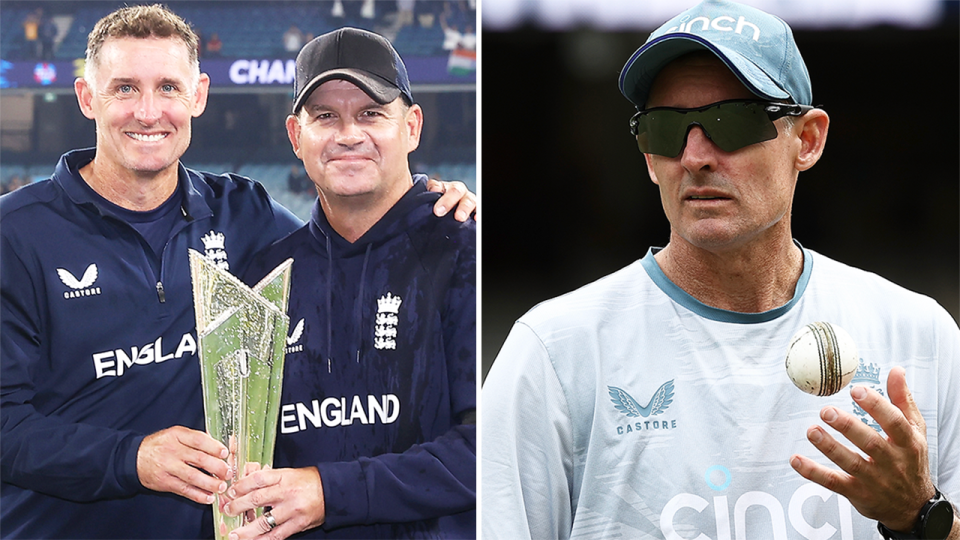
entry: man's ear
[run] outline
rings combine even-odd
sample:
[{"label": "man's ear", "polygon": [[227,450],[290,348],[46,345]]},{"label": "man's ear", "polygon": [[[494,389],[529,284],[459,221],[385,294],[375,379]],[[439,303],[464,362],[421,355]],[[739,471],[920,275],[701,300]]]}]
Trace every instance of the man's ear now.
[{"label": "man's ear", "polygon": [[198,117],[203,113],[207,104],[210,84],[210,77],[205,73],[201,73],[198,82],[192,106],[193,109],[192,114],[193,117]]},{"label": "man's ear", "polygon": [[79,106],[82,113],[87,119],[95,120],[95,115],[92,106],[93,94],[95,90],[89,82],[82,77],[80,77],[75,79],[74,86],[75,93],[77,97]]},{"label": "man's ear", "polygon": [[286,119],[286,123],[285,123],[289,141],[296,156],[302,160],[302,157],[300,151],[300,134],[301,128],[299,120],[296,115],[290,114]]},{"label": "man's ear", "polygon": [[422,108],[417,104],[410,106],[404,119],[409,141],[408,153],[412,152],[418,148],[423,125],[423,113]]},{"label": "man's ear", "polygon": [[656,174],[652,165],[652,155],[645,153],[643,155],[645,160],[650,178],[653,183],[659,186],[659,182],[657,178]]},{"label": "man's ear", "polygon": [[820,158],[824,150],[829,124],[829,117],[825,111],[815,108],[798,118],[795,127],[799,132],[800,148],[795,165],[798,171],[804,171],[812,167]]}]

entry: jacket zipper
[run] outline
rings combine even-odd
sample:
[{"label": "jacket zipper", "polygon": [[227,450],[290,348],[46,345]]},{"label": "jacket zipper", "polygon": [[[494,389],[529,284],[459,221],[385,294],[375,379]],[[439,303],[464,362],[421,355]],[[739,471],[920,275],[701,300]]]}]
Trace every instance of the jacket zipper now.
[{"label": "jacket zipper", "polygon": [[157,292],[159,299],[160,303],[165,303],[165,295],[163,286],[161,281],[158,281],[156,285]]}]

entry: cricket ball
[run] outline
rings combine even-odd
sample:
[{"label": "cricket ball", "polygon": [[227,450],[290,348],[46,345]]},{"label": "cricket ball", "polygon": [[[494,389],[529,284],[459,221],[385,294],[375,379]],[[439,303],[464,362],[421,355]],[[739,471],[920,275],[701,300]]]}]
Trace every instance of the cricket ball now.
[{"label": "cricket ball", "polygon": [[804,392],[819,396],[829,396],[838,392],[850,383],[859,365],[859,357],[855,342],[847,332],[838,326],[828,322],[815,322],[805,326],[792,337],[786,355],[785,365],[787,373],[794,384]]}]

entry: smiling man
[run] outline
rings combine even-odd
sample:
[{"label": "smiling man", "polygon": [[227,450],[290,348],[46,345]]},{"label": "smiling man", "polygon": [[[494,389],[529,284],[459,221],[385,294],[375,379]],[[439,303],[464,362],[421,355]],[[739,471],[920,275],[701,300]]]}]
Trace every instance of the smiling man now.
[{"label": "smiling man", "polygon": [[437,195],[426,191],[424,175],[411,175],[407,155],[418,147],[424,117],[410,90],[406,67],[388,40],[372,32],[347,27],[316,38],[298,56],[293,114],[287,118],[288,139],[320,193],[310,223],[272,246],[252,264],[245,280],[255,283],[281,261],[293,257],[289,312],[291,323],[303,327],[296,350],[287,353],[274,469],[261,471],[237,482],[228,494],[237,498],[224,509],[234,515],[258,507],[272,507],[268,513],[234,532],[230,538],[285,538],[302,531],[305,538],[466,538],[475,536],[476,430],[476,285],[475,224],[431,215]]},{"label": "smiling man", "polygon": [[[423,117],[420,105],[409,105],[400,98],[384,105],[376,102],[351,81],[333,79],[317,88],[301,106],[304,114],[287,117],[287,129],[295,153],[303,161],[306,172],[315,182],[322,207],[334,226],[347,241],[354,242],[375,223],[412,185],[407,156],[418,146]],[[345,118],[356,119],[345,129],[339,129]]]},{"label": "smiling man", "polygon": [[[957,539],[960,528],[948,499],[960,500],[960,333],[954,320],[935,302],[801,246],[791,235],[791,214],[799,173],[813,167],[823,152],[829,124],[827,113],[813,106],[809,76],[786,22],[756,9],[723,0],[708,0],[682,13],[655,31],[624,65],[619,89],[639,110],[630,123],[671,227],[669,242],[628,267],[573,292],[535,307],[516,323],[485,380],[482,434],[483,537],[491,538],[705,538],[842,539],[889,538]],[[849,390],[822,399],[799,392],[784,372],[784,357],[793,334],[818,320],[846,328],[859,345],[860,367]],[[818,417],[840,435],[812,424]]]},{"label": "smiling man", "polygon": [[94,43],[86,76],[76,80],[75,87],[82,113],[96,122],[98,151],[93,160],[80,168],[81,175],[94,190],[105,194],[109,200],[116,197],[118,205],[133,210],[152,210],[171,196],[177,185],[177,160],[188,148],[191,138],[191,120],[205,110],[209,86],[209,76],[200,73],[195,59],[180,40],[161,37],[121,37]]},{"label": "smiling man", "polygon": [[231,174],[216,175],[186,169],[178,162],[191,141],[191,121],[205,110],[210,81],[199,69],[195,34],[181,18],[159,5],[122,8],[101,19],[89,35],[85,76],[74,83],[81,112],[96,122],[97,147],[67,152],[51,177],[0,198],[0,295],[0,363],[0,428],[1,528],[4,538],[204,538],[213,532],[202,528],[202,518],[215,493],[225,490],[227,449],[203,432],[203,413],[188,248],[215,257],[233,273],[241,274],[255,253],[303,224],[271,199],[259,183]]}]

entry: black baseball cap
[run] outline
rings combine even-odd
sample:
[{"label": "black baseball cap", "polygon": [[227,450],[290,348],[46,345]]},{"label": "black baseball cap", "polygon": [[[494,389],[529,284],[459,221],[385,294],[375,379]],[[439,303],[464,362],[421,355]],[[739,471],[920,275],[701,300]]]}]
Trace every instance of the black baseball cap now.
[{"label": "black baseball cap", "polygon": [[324,82],[334,79],[346,80],[356,85],[378,103],[387,104],[403,94],[409,104],[414,103],[410,89],[409,78],[404,63],[389,41],[381,35],[365,30],[349,27],[344,27],[316,38],[303,47],[296,60],[296,74],[294,89],[293,113],[297,114],[310,93]]}]

